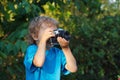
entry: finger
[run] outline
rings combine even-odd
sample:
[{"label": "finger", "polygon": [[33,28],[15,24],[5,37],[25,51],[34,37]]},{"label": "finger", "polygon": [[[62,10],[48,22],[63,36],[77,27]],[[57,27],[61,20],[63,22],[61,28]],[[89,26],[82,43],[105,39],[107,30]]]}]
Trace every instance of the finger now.
[{"label": "finger", "polygon": [[49,33],[51,37],[54,37],[55,35],[51,30]]},{"label": "finger", "polygon": [[58,37],[58,40],[61,41],[65,41],[67,40],[61,37]]},{"label": "finger", "polygon": [[64,37],[63,40],[65,42],[70,42],[68,41],[67,41]]},{"label": "finger", "polygon": [[61,37],[57,37],[57,41],[60,42],[61,41]]}]

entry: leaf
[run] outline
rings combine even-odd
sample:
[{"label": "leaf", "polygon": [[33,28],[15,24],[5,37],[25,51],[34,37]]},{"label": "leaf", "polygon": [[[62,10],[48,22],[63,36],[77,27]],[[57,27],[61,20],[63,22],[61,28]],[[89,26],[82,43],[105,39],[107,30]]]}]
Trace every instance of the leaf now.
[{"label": "leaf", "polygon": [[13,66],[17,69],[16,70],[20,71],[18,72],[23,72],[22,68],[18,65]]},{"label": "leaf", "polygon": [[9,41],[7,45],[6,43],[6,52],[9,54],[13,49],[14,45],[11,43]]},{"label": "leaf", "polygon": [[14,4],[11,2],[9,2],[8,5],[9,10],[12,10],[13,12],[14,8]]},{"label": "leaf", "polygon": [[1,58],[6,59],[7,57],[8,56],[4,53],[0,51],[0,57],[3,57]]},{"label": "leaf", "polygon": [[16,39],[19,35],[18,36],[18,32],[15,31],[11,33],[7,38],[7,39],[11,41],[11,42],[16,40]]},{"label": "leaf", "polygon": [[20,48],[22,41],[21,40],[17,40],[15,44],[16,48],[20,49]]},{"label": "leaf", "polygon": [[15,42],[15,46],[16,46],[18,50],[20,50],[24,53],[25,52],[27,47],[27,43],[26,42],[21,40],[17,40],[16,44]]},{"label": "leaf", "polygon": [[9,66],[7,66],[7,70],[10,74],[11,76],[15,74],[14,71],[14,69]]},{"label": "leaf", "polygon": [[25,53],[27,47],[27,43],[24,41],[22,41],[21,44],[21,49],[22,53]]},{"label": "leaf", "polygon": [[20,38],[26,37],[25,36],[27,33],[27,29],[23,29],[22,31],[20,31],[19,39]]}]

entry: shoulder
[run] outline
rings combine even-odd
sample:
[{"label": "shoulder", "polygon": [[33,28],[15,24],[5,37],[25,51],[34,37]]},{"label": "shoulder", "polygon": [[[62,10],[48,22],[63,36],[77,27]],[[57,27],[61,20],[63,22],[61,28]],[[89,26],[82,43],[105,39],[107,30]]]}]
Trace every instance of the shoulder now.
[{"label": "shoulder", "polygon": [[30,44],[27,48],[27,50],[35,50],[37,47],[37,45],[33,44],[31,46]]},{"label": "shoulder", "polygon": [[30,44],[27,48],[26,53],[27,55],[31,54],[35,54],[35,53],[37,49],[37,45],[33,44],[31,46]]}]

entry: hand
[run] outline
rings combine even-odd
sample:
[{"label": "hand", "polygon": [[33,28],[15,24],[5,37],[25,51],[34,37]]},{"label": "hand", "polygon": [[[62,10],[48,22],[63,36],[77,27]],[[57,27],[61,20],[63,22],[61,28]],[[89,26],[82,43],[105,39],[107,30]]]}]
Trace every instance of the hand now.
[{"label": "hand", "polygon": [[61,47],[61,48],[65,48],[69,46],[69,41],[68,41],[61,37],[58,37],[57,40],[59,43]]},{"label": "hand", "polygon": [[54,37],[56,35],[52,32],[54,31],[50,28],[48,28],[44,30],[39,33],[39,40],[46,41],[51,37]]}]

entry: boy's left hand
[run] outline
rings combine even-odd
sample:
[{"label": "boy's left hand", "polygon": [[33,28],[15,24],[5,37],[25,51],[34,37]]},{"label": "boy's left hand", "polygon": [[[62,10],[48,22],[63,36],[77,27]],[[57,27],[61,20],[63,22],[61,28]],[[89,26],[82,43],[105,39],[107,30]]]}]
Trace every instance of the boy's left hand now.
[{"label": "boy's left hand", "polygon": [[65,39],[61,37],[58,37],[57,40],[59,43],[61,47],[61,48],[65,48],[69,46],[69,41],[68,41]]}]

